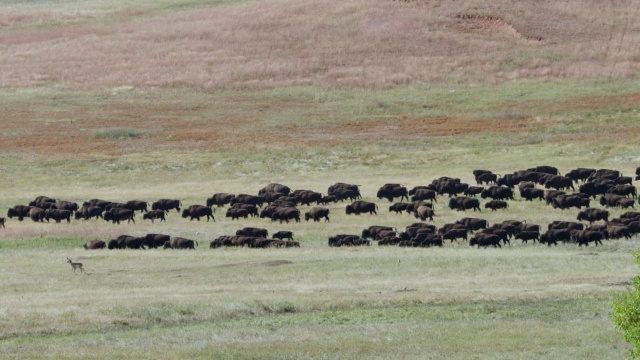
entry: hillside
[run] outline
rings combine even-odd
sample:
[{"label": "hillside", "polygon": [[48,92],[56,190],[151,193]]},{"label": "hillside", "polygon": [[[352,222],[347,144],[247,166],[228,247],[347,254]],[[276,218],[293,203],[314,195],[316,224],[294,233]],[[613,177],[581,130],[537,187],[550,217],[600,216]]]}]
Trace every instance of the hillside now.
[{"label": "hillside", "polygon": [[72,88],[95,88],[119,86],[191,86],[207,88],[269,88],[293,85],[310,85],[324,87],[380,87],[419,82],[496,82],[525,78],[544,79],[634,77],[640,68],[638,50],[640,43],[639,0],[586,1],[459,1],[429,0],[407,1],[377,0],[347,0],[338,2],[327,0],[218,1],[214,2],[182,1],[130,5],[114,0],[106,2],[43,2],[23,4],[17,1],[0,16],[0,83],[3,87],[54,85]]}]

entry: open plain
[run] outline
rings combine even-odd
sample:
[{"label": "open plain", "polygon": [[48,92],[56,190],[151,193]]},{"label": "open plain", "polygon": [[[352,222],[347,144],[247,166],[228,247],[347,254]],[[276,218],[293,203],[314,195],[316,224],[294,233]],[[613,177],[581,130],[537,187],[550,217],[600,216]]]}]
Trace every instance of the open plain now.
[{"label": "open plain", "polygon": [[[328,247],[328,236],[359,233],[370,225],[388,225],[400,230],[417,221],[412,215],[388,213],[389,201],[374,196],[382,184],[426,185],[439,176],[451,176],[475,186],[473,169],[487,169],[502,175],[539,165],[555,165],[563,174],[577,167],[616,169],[631,177],[640,163],[639,1],[487,1],[297,0],[143,1],[12,0],[3,2],[0,14],[0,212],[43,195],[80,203],[95,198],[117,201],[179,198],[184,205],[201,204],[215,192],[254,194],[271,182],[324,193],[335,182],[358,184],[364,199],[378,204],[378,215],[345,215],[346,202],[329,204],[331,222],[280,223],[258,218],[231,220],[224,216],[227,207],[215,209],[216,222],[190,221],[172,210],[165,221],[152,223],[137,215],[135,224],[111,224],[99,219],[64,223],[8,220],[0,232],[0,358],[39,358],[392,359],[619,359],[628,356],[628,346],[610,321],[610,302],[638,272],[633,256],[640,238],[605,241],[602,247],[515,242],[502,248],[478,249],[463,241],[446,242],[442,248],[412,248],[392,246]],[[436,199],[434,225],[439,226],[469,216],[484,218],[492,224],[511,218],[545,226],[555,220],[575,221],[577,209],[562,210],[516,196],[506,211],[451,211],[446,195]],[[301,248],[268,249],[228,248],[209,249],[209,241],[247,226],[292,231]],[[86,241],[158,232],[198,240],[197,250],[83,250]],[[65,258],[82,263],[87,275],[72,271]],[[627,211],[611,207],[612,217]]]}]

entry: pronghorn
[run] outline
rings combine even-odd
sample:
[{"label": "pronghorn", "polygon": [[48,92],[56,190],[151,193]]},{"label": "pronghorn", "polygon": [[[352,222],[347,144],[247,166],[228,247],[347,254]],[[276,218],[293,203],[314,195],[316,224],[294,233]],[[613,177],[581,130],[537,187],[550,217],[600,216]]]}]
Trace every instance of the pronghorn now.
[{"label": "pronghorn", "polygon": [[81,263],[76,263],[72,262],[72,260],[67,257],[67,262],[71,265],[72,269],[74,272],[75,274],[75,271],[78,267],[81,271],[81,272],[86,274],[86,273],[83,268],[83,264]]}]

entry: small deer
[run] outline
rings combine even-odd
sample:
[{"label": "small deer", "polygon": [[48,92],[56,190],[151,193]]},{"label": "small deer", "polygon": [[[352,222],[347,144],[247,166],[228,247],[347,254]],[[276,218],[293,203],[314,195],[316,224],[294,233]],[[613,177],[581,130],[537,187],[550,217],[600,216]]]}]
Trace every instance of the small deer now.
[{"label": "small deer", "polygon": [[72,260],[67,257],[67,262],[71,265],[72,269],[75,272],[78,267],[81,271],[81,272],[86,274],[86,273],[83,268],[83,264],[81,263],[76,262],[72,262]]}]

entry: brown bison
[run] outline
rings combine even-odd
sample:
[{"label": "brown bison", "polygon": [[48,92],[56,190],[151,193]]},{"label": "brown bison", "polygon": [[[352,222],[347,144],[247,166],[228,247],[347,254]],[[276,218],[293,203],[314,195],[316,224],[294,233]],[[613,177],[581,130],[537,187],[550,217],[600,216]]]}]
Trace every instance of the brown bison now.
[{"label": "brown bison", "polygon": [[374,203],[363,201],[355,201],[351,204],[346,206],[345,211],[347,215],[353,214],[358,215],[362,213],[377,214],[377,205]]},{"label": "brown bison", "polygon": [[161,210],[151,210],[143,215],[143,219],[150,219],[153,223],[155,219],[160,219],[161,223],[162,221],[166,222],[165,215],[165,211]]},{"label": "brown bison", "polygon": [[193,205],[188,208],[183,210],[182,214],[182,218],[190,217],[190,220],[197,219],[197,221],[200,221],[200,217],[206,217],[208,223],[210,218],[215,221],[213,214],[213,209],[209,207],[201,205]]},{"label": "brown bison", "polygon": [[323,218],[324,218],[326,223],[330,221],[329,217],[329,213],[330,213],[329,209],[321,207],[314,207],[305,213],[305,221],[309,221],[311,218],[315,222],[321,221],[319,220]]},{"label": "brown bison", "polygon": [[104,241],[100,240],[92,240],[83,245],[85,250],[92,250],[99,249],[103,249],[106,247],[106,243]]},{"label": "brown bison", "polygon": [[180,206],[182,206],[182,204],[180,200],[174,199],[161,199],[151,204],[153,205],[152,206],[152,210],[163,210],[168,212],[169,211],[175,208],[177,212],[180,212]]}]

